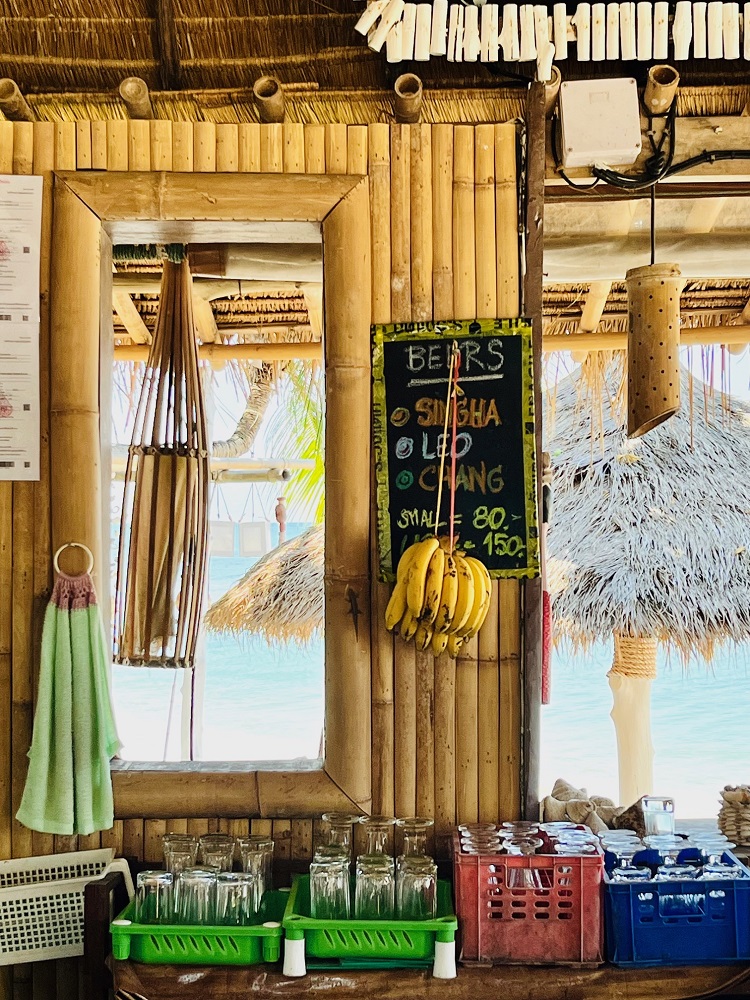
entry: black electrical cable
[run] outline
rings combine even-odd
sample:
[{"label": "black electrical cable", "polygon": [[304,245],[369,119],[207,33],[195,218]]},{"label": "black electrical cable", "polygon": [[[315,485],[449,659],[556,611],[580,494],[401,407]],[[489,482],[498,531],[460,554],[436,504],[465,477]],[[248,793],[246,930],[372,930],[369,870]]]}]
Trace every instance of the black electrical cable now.
[{"label": "black electrical cable", "polygon": [[678,163],[673,165],[668,172],[668,177],[673,175],[703,164],[709,164],[726,160],[743,159],[750,159],[750,150],[718,150],[714,151],[704,150],[703,152]]}]

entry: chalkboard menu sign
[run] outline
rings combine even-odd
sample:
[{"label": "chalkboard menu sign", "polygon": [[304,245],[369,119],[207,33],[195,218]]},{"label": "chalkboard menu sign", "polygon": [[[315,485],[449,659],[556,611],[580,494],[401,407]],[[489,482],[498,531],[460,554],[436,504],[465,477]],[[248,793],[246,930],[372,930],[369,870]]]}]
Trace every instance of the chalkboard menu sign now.
[{"label": "chalkboard menu sign", "polygon": [[373,329],[373,399],[380,577],[392,581],[400,555],[413,542],[434,534],[442,449],[446,449],[438,534],[447,536],[450,506],[452,414],[444,441],[446,407],[454,342],[460,354],[455,451],[455,528],[461,550],[478,557],[495,577],[535,577],[539,572],[531,329],[526,320],[497,320],[376,325]]}]

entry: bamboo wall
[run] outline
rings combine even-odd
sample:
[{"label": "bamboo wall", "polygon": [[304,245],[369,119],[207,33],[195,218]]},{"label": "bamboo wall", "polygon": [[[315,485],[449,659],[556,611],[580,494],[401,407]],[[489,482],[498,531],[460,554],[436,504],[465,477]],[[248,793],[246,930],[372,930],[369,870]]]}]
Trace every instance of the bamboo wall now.
[{"label": "bamboo wall", "polygon": [[[44,195],[41,290],[42,480],[38,483],[0,483],[0,858],[106,846],[148,862],[161,859],[161,835],[168,830],[201,833],[220,829],[237,835],[251,831],[273,834],[279,858],[305,861],[311,856],[314,829],[312,820],[223,820],[219,818],[116,821],[113,831],[79,839],[31,833],[15,821],[27,769],[43,612],[51,589],[49,410],[50,342],[49,299],[52,170],[69,170],[369,173],[372,227],[372,320],[378,322],[519,315],[516,131],[514,125],[272,125],[122,120],[49,123],[0,123],[0,173],[43,173]],[[437,659],[391,638],[381,625],[389,587],[373,585],[372,678],[373,812],[435,815],[439,850],[455,820],[513,818],[521,812],[521,713],[522,593],[516,581],[495,584],[488,623],[454,663],[446,655]],[[0,1000],[77,1000],[79,988],[76,960],[0,970]]]}]

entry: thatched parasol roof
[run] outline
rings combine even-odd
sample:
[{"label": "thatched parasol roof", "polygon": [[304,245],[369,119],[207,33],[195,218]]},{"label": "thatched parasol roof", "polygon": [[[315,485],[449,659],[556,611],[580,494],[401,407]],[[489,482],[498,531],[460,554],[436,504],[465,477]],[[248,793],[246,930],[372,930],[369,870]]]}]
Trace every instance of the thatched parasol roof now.
[{"label": "thatched parasol roof", "polygon": [[554,430],[546,444],[553,464],[553,514],[549,532],[550,576],[556,633],[585,644],[615,632],[655,637],[676,647],[686,657],[694,653],[709,657],[717,643],[750,639],[750,406],[732,398],[715,396],[710,388],[682,373],[682,409],[677,415],[639,440],[627,441],[623,420],[612,417],[621,375],[617,362],[609,367],[600,398],[593,401],[580,374],[568,377],[557,386]]},{"label": "thatched parasol roof", "polygon": [[208,631],[260,635],[270,642],[307,641],[322,629],[324,610],[324,530],[322,525],[316,525],[268,553],[255,564],[242,579],[209,608],[204,621]]}]

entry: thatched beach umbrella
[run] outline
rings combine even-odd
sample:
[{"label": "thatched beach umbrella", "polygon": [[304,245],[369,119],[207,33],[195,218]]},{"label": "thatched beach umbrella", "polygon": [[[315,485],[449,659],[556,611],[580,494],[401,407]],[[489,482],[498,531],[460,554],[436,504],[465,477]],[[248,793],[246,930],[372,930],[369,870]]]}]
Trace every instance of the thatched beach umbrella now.
[{"label": "thatched beach umbrella", "polygon": [[246,575],[210,607],[205,617],[205,625],[209,631],[260,635],[270,642],[307,641],[322,629],[324,617],[324,530],[322,525],[315,525],[296,537],[272,550],[259,560]]},{"label": "thatched beach umbrella", "polygon": [[621,803],[628,804],[652,790],[653,758],[650,729],[650,688],[656,672],[657,644],[673,645],[685,658],[695,654],[709,658],[719,643],[747,641],[750,629],[750,405],[717,393],[682,371],[682,410],[641,439],[627,441],[624,412],[615,413],[621,372],[616,362],[606,371],[600,395],[587,390],[580,375],[566,378],[555,391],[554,428],[547,445],[553,465],[554,501],[549,536],[550,574],[555,632],[580,646],[612,634],[615,642],[614,662],[609,676],[614,702],[612,716],[617,730]]}]

